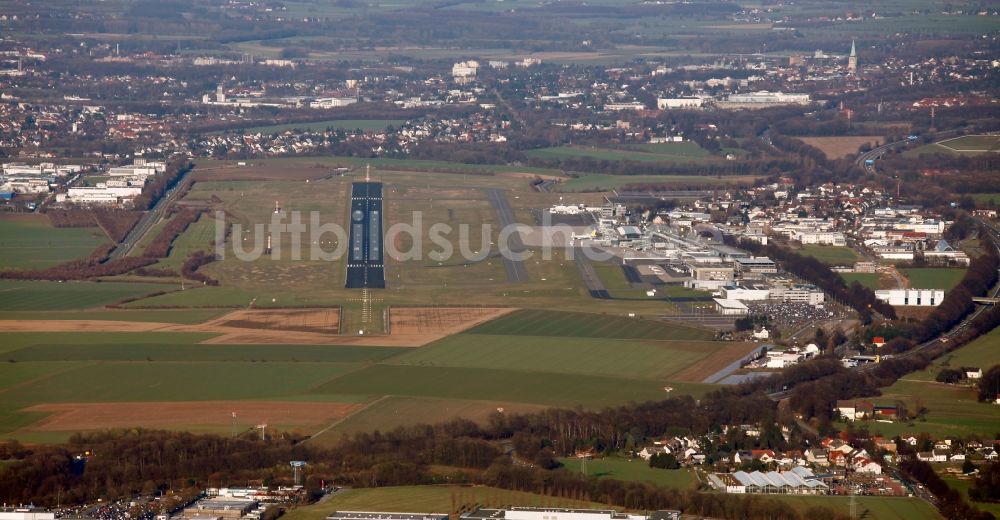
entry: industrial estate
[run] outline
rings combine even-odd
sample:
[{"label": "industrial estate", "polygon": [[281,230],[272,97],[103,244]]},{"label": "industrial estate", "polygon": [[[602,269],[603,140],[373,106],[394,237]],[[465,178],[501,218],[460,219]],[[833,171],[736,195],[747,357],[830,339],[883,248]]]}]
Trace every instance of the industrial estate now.
[{"label": "industrial estate", "polygon": [[0,2],[0,520],[373,520],[988,519],[1000,514],[1000,158],[1000,11],[988,2],[844,3],[451,1],[384,4],[368,0]]}]

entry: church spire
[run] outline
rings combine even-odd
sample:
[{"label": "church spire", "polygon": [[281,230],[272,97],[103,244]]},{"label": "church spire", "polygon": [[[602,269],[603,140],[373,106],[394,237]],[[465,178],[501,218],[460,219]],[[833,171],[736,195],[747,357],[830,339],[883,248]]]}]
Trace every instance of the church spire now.
[{"label": "church spire", "polygon": [[853,75],[857,73],[857,62],[856,47],[855,42],[852,38],[852,42],[851,51],[848,60],[848,72]]}]

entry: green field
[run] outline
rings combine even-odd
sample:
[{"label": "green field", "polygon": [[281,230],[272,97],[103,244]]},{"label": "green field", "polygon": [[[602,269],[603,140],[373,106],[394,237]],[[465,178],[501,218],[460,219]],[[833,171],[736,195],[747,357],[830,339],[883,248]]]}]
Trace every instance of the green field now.
[{"label": "green field", "polygon": [[141,296],[155,292],[173,289],[172,285],[154,284],[138,284],[111,282],[69,281],[65,282],[45,281],[0,280],[0,311],[32,311],[86,309],[111,304],[126,298]]},{"label": "green field", "polygon": [[438,341],[429,346],[414,350],[391,360],[392,364],[426,367],[459,367],[573,374],[590,374],[639,379],[666,380],[673,374],[716,352],[726,344],[711,342],[631,340],[597,338],[469,334],[459,334]]},{"label": "green field", "polygon": [[[910,520],[937,519],[941,518],[932,506],[926,502],[917,498],[856,496],[858,518],[868,518],[880,520]],[[768,495],[769,498],[778,499],[791,505],[801,512],[805,512],[808,508],[817,506],[830,508],[836,510],[845,515],[849,513],[851,496],[806,496],[784,495]]]},{"label": "green field", "polygon": [[972,502],[968,496],[968,491],[971,487],[973,483],[973,479],[961,479],[954,475],[950,474],[941,474],[942,479],[952,488],[960,492],[965,498],[971,504],[981,510],[992,513],[995,517],[1000,515],[1000,503]]},{"label": "green field", "polygon": [[349,363],[381,360],[410,349],[385,347],[322,346],[302,345],[206,345],[159,343],[152,343],[160,334],[147,335],[126,333],[134,339],[123,344],[111,343],[88,345],[76,343],[45,343],[6,352],[2,355],[5,360],[14,362],[37,361],[156,361],[243,362],[322,362]]},{"label": "green field", "polygon": [[712,160],[710,154],[693,142],[650,144],[632,146],[629,150],[623,150],[606,148],[575,146],[564,146],[531,150],[525,153],[530,157],[544,159],[587,158],[608,161],[667,162],[691,163]]},{"label": "green field", "polygon": [[864,259],[850,247],[828,246],[811,244],[802,246],[802,248],[796,252],[800,254],[813,257],[829,265],[838,265],[853,266],[854,263]]},{"label": "green field", "polygon": [[736,184],[749,184],[757,177],[751,176],[734,176],[712,177],[689,175],[617,175],[590,173],[581,173],[559,185],[559,191],[566,192],[608,191],[630,185],[639,184],[667,185],[712,187]]},{"label": "green field", "polygon": [[901,271],[909,279],[911,287],[921,289],[942,289],[946,291],[951,289],[959,283],[966,273],[966,269],[950,268],[906,268]]},{"label": "green field", "polygon": [[1000,193],[978,193],[969,195],[978,203],[991,206],[995,206],[1000,205]]},{"label": "green field", "polygon": [[112,310],[45,311],[0,311],[0,320],[73,320],[126,321],[167,323],[180,324],[192,324],[201,323],[216,318],[229,311],[225,309],[175,309],[137,310],[116,309]]},{"label": "green field", "polygon": [[687,326],[671,322],[572,312],[532,310],[520,310],[466,331],[467,334],[476,334],[597,338],[640,339],[683,340],[711,340],[714,336],[711,331]]},{"label": "green field", "polygon": [[244,128],[242,132],[248,134],[258,133],[265,134],[281,133],[287,130],[312,131],[324,131],[329,128],[337,130],[344,130],[383,131],[390,126],[398,128],[407,121],[401,120],[325,120],[321,121],[298,123],[290,123]]},{"label": "green field", "polygon": [[304,393],[310,388],[338,375],[357,369],[358,365],[349,363],[281,362],[258,363],[254,362],[141,362],[86,363],[75,369],[60,373],[57,384],[47,381],[35,381],[4,392],[3,401],[19,404],[89,402],[238,400],[287,398]]},{"label": "green field", "polygon": [[[586,468],[588,476],[628,481],[650,482],[656,485],[680,489],[689,489],[695,480],[690,469],[680,469],[672,470],[651,468],[647,462],[639,458],[629,460],[618,457],[587,459]],[[581,468],[581,458],[559,458],[566,471],[578,474],[582,473]]]},{"label": "green field", "polygon": [[542,410],[545,406],[528,404],[493,401],[415,397],[387,396],[373,402],[361,410],[350,415],[310,441],[328,445],[337,443],[344,434],[349,435],[360,432],[388,431],[400,426],[410,426],[420,424],[431,424],[457,419],[469,420],[486,425],[491,417],[497,413],[498,408],[502,408],[505,414],[530,413]]},{"label": "green field", "polygon": [[961,153],[974,153],[993,152],[1000,151],[1000,136],[994,135],[967,135],[938,142],[937,145]]},{"label": "green field", "polygon": [[98,227],[82,228],[56,228],[51,226],[46,218],[41,218],[34,220],[15,220],[7,218],[0,218],[0,269],[13,268],[43,268],[52,266],[68,260],[89,256],[98,245],[109,241],[104,232]]},{"label": "green field", "polygon": [[925,420],[918,419],[910,423],[905,422],[883,423],[872,422],[866,423],[872,433],[892,436],[913,433],[927,432],[936,438],[952,435],[962,437],[972,434],[990,437],[1000,433],[1000,407],[990,403],[977,402],[976,390],[971,388],[913,379],[907,376],[891,386],[882,389],[881,401],[892,402],[898,400],[903,402],[909,410],[916,410],[922,406],[928,409]]},{"label": "green field", "polygon": [[346,490],[321,504],[293,509],[284,516],[287,520],[322,520],[332,512],[337,510],[356,511],[369,511],[435,513],[451,513],[453,506],[453,497],[461,505],[491,507],[514,506],[577,507],[606,508],[606,505],[578,501],[486,487],[426,486],[407,486],[401,487],[364,488]]},{"label": "green field", "polygon": [[[333,395],[356,394],[374,396],[387,395],[482,400],[502,402],[528,403],[555,406],[584,406],[592,409],[634,402],[663,399],[667,397],[662,384],[657,382],[602,376],[532,372],[498,369],[384,365],[379,364],[351,373],[315,387],[311,392],[318,395]],[[708,385],[672,383],[675,392],[699,395],[712,387]]]},{"label": "green field", "polygon": [[933,381],[938,372],[944,367],[957,368],[966,366],[983,368],[984,372],[991,366],[1000,364],[1000,327],[982,336],[950,353],[940,357],[924,370],[908,374],[907,379],[923,381]]},{"label": "green field", "polygon": [[879,289],[879,275],[876,273],[838,273],[845,281],[849,285],[855,281],[859,282],[862,286],[875,290]]}]

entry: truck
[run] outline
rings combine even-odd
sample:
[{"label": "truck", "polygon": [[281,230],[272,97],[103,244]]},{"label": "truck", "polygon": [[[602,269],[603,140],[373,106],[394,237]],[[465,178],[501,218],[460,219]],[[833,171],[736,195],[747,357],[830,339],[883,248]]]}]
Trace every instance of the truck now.
[{"label": "truck", "polygon": [[874,164],[874,159],[866,159],[864,162],[865,166],[873,166]]}]

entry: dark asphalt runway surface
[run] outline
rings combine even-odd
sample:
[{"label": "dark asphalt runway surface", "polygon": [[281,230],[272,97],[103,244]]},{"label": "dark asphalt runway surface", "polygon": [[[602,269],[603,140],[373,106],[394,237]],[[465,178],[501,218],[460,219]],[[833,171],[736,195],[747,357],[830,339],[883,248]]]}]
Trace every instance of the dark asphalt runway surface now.
[{"label": "dark asphalt runway surface", "polygon": [[382,184],[375,182],[357,182],[352,184],[352,202],[350,220],[350,237],[345,288],[385,288],[382,210]]},{"label": "dark asphalt runway surface", "polygon": [[[484,190],[497,215],[501,230],[515,223],[513,213],[502,190],[492,188]],[[528,281],[527,271],[523,261],[514,260],[501,255],[509,283],[523,283]],[[512,253],[519,253],[526,251],[519,233],[512,233],[506,245]]]}]

